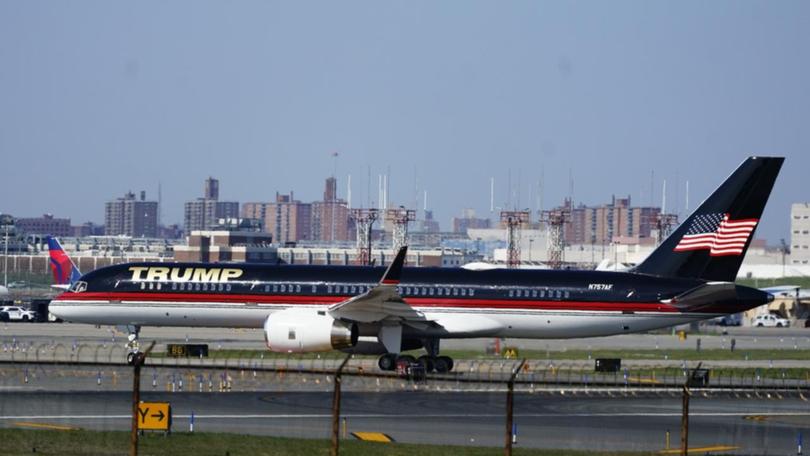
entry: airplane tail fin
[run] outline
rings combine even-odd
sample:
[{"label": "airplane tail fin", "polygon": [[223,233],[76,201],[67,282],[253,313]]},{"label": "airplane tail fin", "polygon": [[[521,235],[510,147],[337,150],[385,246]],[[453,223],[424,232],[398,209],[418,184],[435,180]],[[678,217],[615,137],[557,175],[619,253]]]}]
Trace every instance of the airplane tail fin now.
[{"label": "airplane tail fin", "polygon": [[746,160],[656,249],[641,263],[632,272],[669,277],[697,278],[710,281],[734,281],[783,162],[784,157],[751,157]]},{"label": "airplane tail fin", "polygon": [[54,237],[49,236],[47,240],[49,251],[50,261],[50,265],[54,280],[54,285],[60,288],[67,288],[75,282],[81,277],[81,272],[62,248],[58,240]]}]

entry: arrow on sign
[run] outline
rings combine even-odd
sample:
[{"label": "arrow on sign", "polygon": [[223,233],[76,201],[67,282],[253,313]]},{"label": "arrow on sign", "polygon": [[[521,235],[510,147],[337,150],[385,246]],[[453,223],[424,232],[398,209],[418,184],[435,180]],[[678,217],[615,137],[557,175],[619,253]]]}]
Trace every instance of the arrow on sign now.
[{"label": "arrow on sign", "polygon": [[165,416],[165,415],[161,409],[158,414],[152,414],[151,417],[156,418],[159,420],[157,421],[162,421]]}]

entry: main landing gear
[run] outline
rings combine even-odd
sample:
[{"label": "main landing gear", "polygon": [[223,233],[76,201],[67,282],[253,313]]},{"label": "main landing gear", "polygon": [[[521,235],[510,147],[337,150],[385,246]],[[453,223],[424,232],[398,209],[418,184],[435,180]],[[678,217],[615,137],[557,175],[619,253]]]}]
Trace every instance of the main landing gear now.
[{"label": "main landing gear", "polygon": [[453,359],[447,356],[439,356],[439,339],[425,339],[423,344],[428,354],[416,358],[410,355],[406,355],[394,353],[388,353],[381,356],[378,361],[379,368],[384,371],[391,371],[396,369],[401,365],[410,366],[415,364],[423,367],[425,372],[446,373],[452,371],[454,364]]},{"label": "main landing gear", "polygon": [[129,333],[128,336],[128,341],[126,345],[127,351],[127,364],[134,365],[136,359],[136,355],[140,352],[140,347],[138,338],[140,329],[140,326],[134,325],[136,326],[128,326],[127,329]]},{"label": "main landing gear", "polygon": [[454,364],[453,359],[447,356],[432,356],[424,355],[417,358],[413,356],[393,353],[388,353],[380,356],[378,363],[379,368],[384,371],[391,371],[396,370],[398,365],[403,364],[408,367],[415,364],[424,368],[425,372],[447,373],[453,369]]}]

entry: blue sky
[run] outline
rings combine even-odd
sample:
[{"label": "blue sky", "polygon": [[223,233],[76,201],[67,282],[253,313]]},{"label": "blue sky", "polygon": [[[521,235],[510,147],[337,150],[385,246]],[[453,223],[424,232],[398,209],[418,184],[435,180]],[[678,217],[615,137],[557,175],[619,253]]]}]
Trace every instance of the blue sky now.
[{"label": "blue sky", "polygon": [[[489,177],[496,177],[496,206],[537,207],[536,186],[542,178],[544,206],[559,202],[570,192],[569,175],[573,177],[574,200],[594,205],[629,193],[638,204],[660,203],[662,180],[667,179],[669,205],[683,211],[687,179],[693,208],[748,155],[784,155],[787,160],[758,233],[774,243],[789,236],[789,203],[810,200],[806,178],[810,162],[810,2],[769,2],[402,2],[10,1],[0,3],[0,211],[28,217],[47,212],[81,221],[102,222],[104,201],[141,188],[154,198],[162,182],[164,222],[182,222],[182,202],[201,195],[205,176],[219,177],[222,198],[244,202],[268,200],[291,189],[302,201],[321,198],[324,178],[333,172],[335,150],[340,193],[345,196],[347,175],[352,174],[354,202],[377,201],[377,175],[390,169],[390,201],[410,205],[423,190],[444,228],[463,207],[489,215]],[[366,196],[368,170],[372,173],[371,196]]]}]

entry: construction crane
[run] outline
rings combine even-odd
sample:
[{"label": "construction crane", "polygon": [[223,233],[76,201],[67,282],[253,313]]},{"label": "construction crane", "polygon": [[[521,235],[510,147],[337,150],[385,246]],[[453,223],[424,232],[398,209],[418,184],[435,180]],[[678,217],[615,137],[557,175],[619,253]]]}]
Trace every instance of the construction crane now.
[{"label": "construction crane", "polygon": [[517,268],[520,264],[520,230],[522,226],[528,224],[530,220],[530,212],[527,210],[523,211],[501,211],[500,216],[501,223],[507,228],[507,266],[510,268]]},{"label": "construction crane", "polygon": [[399,208],[386,210],[385,219],[393,224],[393,250],[396,252],[407,244],[408,223],[416,219],[416,211],[412,209],[407,209],[401,206]]},{"label": "construction crane", "polygon": [[564,264],[564,251],[565,243],[564,230],[565,224],[570,222],[570,214],[569,205],[564,206],[566,207],[542,211],[540,221],[546,224],[548,235],[548,255],[547,264],[552,269],[561,269]]},{"label": "construction crane", "polygon": [[358,251],[358,260],[361,265],[371,265],[371,243],[372,227],[378,216],[378,209],[367,209],[359,208],[350,210],[350,218],[354,221],[356,229],[356,243]]}]

